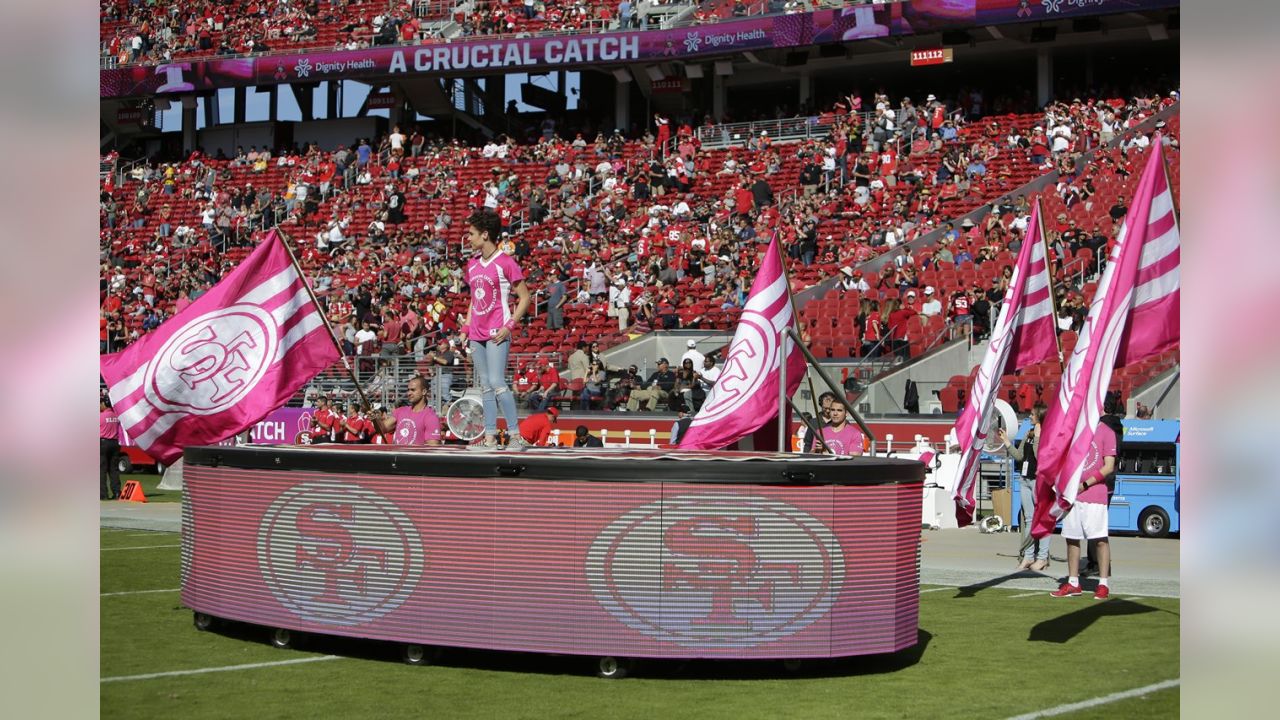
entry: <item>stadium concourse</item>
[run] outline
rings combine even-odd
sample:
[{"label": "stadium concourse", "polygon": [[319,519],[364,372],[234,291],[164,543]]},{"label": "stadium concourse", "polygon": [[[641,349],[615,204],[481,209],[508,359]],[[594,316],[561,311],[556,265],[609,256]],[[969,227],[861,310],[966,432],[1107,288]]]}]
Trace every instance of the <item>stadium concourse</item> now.
[{"label": "stadium concourse", "polygon": [[[240,148],[234,157],[209,157],[198,151],[173,162],[111,154],[102,157],[100,351],[112,353],[156,326],[212,285],[276,225],[290,236],[350,354],[410,356],[420,363],[439,337],[456,331],[466,298],[461,280],[464,219],[479,206],[495,209],[504,221],[503,249],[519,258],[540,304],[512,345],[517,356],[565,358],[580,340],[599,342],[603,350],[655,329],[731,329],[744,301],[762,244],[779,234],[796,291],[820,285],[800,314],[818,358],[846,359],[895,352],[913,359],[959,335],[951,321],[963,295],[975,309],[974,337],[980,340],[1000,299],[1033,202],[1041,201],[1053,259],[1063,348],[1068,353],[1083,320],[1103,258],[1122,220],[1150,139],[1158,130],[1169,151],[1171,180],[1177,196],[1179,119],[1175,93],[1145,93],[1128,98],[1085,98],[1051,103],[1040,111],[974,117],[931,95],[919,108],[878,93],[865,101],[875,112],[846,112],[864,101],[855,95],[814,117],[776,120],[810,125],[817,130],[799,142],[773,142],[765,130],[725,144],[717,125],[682,122],[667,145],[658,144],[652,130],[630,140],[619,134],[561,137],[552,127],[527,144],[505,136],[478,146],[424,136],[415,126],[336,147]],[[1004,379],[1002,394],[1023,409],[1054,391],[1054,373],[1038,365]],[[1124,395],[1177,362],[1173,353],[1116,371],[1113,387]],[[562,278],[567,296],[562,327],[548,326],[547,289]],[[961,407],[970,378],[954,377],[939,393],[945,413]],[[623,327],[605,309],[620,287],[630,292],[632,311]],[[887,107],[900,121],[891,133],[882,132]]]}]

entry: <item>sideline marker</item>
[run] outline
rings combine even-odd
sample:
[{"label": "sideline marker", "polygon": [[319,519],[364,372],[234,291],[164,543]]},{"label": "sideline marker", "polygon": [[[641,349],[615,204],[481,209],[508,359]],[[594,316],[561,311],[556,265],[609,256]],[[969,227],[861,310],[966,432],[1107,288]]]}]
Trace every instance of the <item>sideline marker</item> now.
[{"label": "sideline marker", "polygon": [[135,480],[127,480],[119,496],[119,501],[126,502],[133,502],[146,503],[147,501],[144,491],[139,481]]}]

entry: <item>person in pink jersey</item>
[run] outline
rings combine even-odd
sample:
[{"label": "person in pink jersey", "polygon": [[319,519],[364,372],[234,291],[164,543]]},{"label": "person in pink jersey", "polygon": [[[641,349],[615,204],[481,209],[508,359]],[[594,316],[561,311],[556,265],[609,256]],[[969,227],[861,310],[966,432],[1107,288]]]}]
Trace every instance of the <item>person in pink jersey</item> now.
[{"label": "person in pink jersey", "polygon": [[[472,249],[477,255],[466,264],[465,279],[471,291],[471,300],[462,329],[470,343],[470,354],[474,364],[474,375],[481,388],[485,430],[483,448],[496,448],[499,444],[497,437],[497,416],[500,408],[506,422],[512,445],[522,448],[527,445],[517,432],[518,424],[515,399],[508,386],[505,374],[512,334],[530,306],[530,296],[521,268],[512,257],[499,251],[496,242],[501,232],[501,221],[497,214],[488,210],[479,210],[468,218],[468,238]],[[509,297],[513,291],[518,301],[513,312],[509,306]]]},{"label": "person in pink jersey", "polygon": [[1114,474],[1117,449],[1117,434],[1105,423],[1100,423],[1093,439],[1080,479],[1074,505],[1062,520],[1062,535],[1067,544],[1068,580],[1050,595],[1054,597],[1080,596],[1083,592],[1079,577],[1082,541],[1096,541],[1096,546],[1099,583],[1094,593],[1094,600],[1106,600],[1109,596],[1109,582],[1110,566],[1108,494],[1107,480]]},{"label": "person in pink jersey", "polygon": [[100,500],[106,500],[118,498],[120,490],[119,463],[121,429],[119,418],[112,408],[110,400],[104,396],[100,400]]},{"label": "person in pink jersey", "polygon": [[379,430],[384,433],[391,433],[391,443],[399,445],[441,445],[441,420],[427,401],[427,382],[422,376],[416,375],[408,381],[406,393],[409,405],[396,408],[390,417],[382,414],[379,418]]},{"label": "person in pink jersey", "polygon": [[849,422],[848,412],[844,404],[837,400],[832,403],[828,412],[829,424],[822,428],[822,440],[833,455],[863,455],[863,435],[857,425]]}]

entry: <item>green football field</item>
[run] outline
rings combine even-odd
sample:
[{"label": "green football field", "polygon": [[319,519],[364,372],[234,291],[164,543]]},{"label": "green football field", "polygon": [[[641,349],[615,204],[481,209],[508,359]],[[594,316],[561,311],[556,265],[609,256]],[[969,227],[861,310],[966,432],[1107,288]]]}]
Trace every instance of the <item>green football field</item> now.
[{"label": "green football field", "polygon": [[[399,662],[398,648],[388,644],[317,638],[298,650],[270,647],[265,629],[232,625],[209,633],[196,630],[179,597],[179,535],[106,528],[101,533],[101,715],[105,718],[373,718],[414,716],[432,718],[896,718],[957,717],[1008,718],[1052,709],[1055,717],[1171,718],[1179,714],[1179,687],[1172,685],[1097,704],[1099,699],[1179,679],[1179,600],[1118,595],[1105,602],[1001,588],[922,587],[919,645],[898,655],[804,664],[794,674],[777,662],[645,662],[627,680],[596,679],[593,659],[453,650],[445,652],[432,666],[414,667]],[[1092,703],[1072,711],[1063,706]]]}]

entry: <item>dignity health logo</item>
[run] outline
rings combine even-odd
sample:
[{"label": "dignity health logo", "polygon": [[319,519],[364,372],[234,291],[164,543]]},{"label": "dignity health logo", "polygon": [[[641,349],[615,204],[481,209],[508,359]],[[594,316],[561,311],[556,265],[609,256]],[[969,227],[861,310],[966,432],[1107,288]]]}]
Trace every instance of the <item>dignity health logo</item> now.
[{"label": "dignity health logo", "polygon": [[1046,14],[1057,14],[1061,13],[1063,6],[1083,8],[1091,6],[1099,6],[1105,4],[1106,0],[1041,0],[1041,4],[1044,9]]},{"label": "dignity health logo", "polygon": [[837,601],[845,576],[844,554],[832,531],[818,519],[786,503],[763,497],[685,495],[644,505],[617,518],[596,537],[589,550],[584,571],[595,600],[622,623],[650,637],[694,648],[749,647],[791,636],[826,615]]}]

